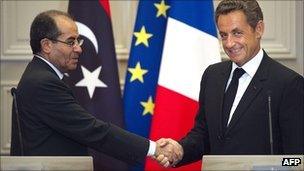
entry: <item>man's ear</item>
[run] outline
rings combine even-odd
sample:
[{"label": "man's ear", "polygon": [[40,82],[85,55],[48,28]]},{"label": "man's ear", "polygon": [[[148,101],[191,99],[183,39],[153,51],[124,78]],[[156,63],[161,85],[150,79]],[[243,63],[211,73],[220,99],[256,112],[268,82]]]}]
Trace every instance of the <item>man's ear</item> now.
[{"label": "man's ear", "polygon": [[49,54],[51,52],[53,45],[49,39],[45,38],[40,41],[41,47],[41,51],[47,54]]},{"label": "man's ear", "polygon": [[262,39],[261,38],[264,32],[264,24],[263,20],[260,20],[257,24],[255,30],[257,34],[256,35],[258,39]]}]

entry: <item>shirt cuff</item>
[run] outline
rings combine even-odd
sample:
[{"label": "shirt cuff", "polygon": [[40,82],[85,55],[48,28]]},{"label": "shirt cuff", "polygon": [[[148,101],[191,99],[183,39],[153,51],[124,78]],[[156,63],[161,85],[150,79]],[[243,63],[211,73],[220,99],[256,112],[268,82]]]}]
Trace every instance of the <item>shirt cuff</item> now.
[{"label": "shirt cuff", "polygon": [[147,155],[148,156],[154,156],[156,148],[156,143],[153,141],[149,140],[149,149]]}]

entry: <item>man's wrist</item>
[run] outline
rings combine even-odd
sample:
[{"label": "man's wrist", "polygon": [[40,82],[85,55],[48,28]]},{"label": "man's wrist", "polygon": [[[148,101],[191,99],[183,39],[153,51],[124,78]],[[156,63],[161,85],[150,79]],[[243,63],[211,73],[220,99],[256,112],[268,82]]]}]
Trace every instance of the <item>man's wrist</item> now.
[{"label": "man's wrist", "polygon": [[154,156],[155,155],[156,147],[156,142],[155,142],[151,140],[149,140],[149,148],[147,154],[147,156]]}]

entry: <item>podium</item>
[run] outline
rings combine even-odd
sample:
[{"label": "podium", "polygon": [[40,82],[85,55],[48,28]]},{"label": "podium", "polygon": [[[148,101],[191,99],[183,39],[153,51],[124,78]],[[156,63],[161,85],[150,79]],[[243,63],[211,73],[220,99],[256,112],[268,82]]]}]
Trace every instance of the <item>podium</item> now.
[{"label": "podium", "polygon": [[292,171],[304,170],[303,163],[303,155],[204,155],[202,161],[203,161],[202,170],[205,171],[218,170],[216,171],[223,170],[236,170],[259,171],[263,170],[264,171],[268,170],[281,171],[281,170]]},{"label": "podium", "polygon": [[30,171],[34,170],[53,171],[59,170],[62,171],[62,170],[69,171],[93,171],[93,161],[92,157],[88,156],[75,157],[67,156],[68,157],[62,156],[9,156],[0,156],[1,165],[0,166],[0,170],[8,171]]}]

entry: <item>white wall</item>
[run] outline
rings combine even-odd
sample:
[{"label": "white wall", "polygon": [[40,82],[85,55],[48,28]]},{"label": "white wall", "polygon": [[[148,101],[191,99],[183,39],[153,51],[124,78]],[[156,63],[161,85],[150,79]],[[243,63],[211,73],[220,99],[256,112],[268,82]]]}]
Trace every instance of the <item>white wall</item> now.
[{"label": "white wall", "polygon": [[[57,9],[66,11],[68,2],[63,0],[59,1],[29,1],[12,0],[8,1],[0,1],[1,16],[0,19],[1,39],[0,43],[1,49],[1,56],[0,60],[1,72],[0,90],[1,94],[0,105],[0,128],[1,142],[0,151],[1,155],[5,155],[9,153],[10,142],[11,114],[11,105],[12,99],[9,91],[12,86],[16,86],[27,64],[32,58],[29,42],[29,30],[31,22],[36,14],[42,11],[50,9]],[[273,58],[303,75],[303,22],[302,18],[303,14],[303,1],[259,1],[263,10],[266,24],[266,31],[262,42],[262,46],[269,54]],[[119,63],[119,68],[121,83],[123,86],[131,39],[137,6],[137,1],[116,0],[111,2],[112,18],[117,56]],[[223,52],[223,58],[226,58]],[[215,0],[215,4],[219,3]]]}]

